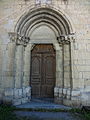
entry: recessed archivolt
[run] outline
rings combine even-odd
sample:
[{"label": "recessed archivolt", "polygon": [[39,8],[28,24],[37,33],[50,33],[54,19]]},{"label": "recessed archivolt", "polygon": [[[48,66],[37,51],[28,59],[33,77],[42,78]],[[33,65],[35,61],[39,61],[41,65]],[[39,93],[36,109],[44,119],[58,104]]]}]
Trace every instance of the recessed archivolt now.
[{"label": "recessed archivolt", "polygon": [[19,33],[21,35],[28,36],[30,31],[30,29],[31,31],[33,27],[38,25],[39,24],[45,23],[46,24],[49,26],[53,26],[51,27],[53,28],[58,32],[58,36],[63,35],[67,35],[73,32],[72,27],[69,21],[65,16],[66,15],[64,15],[58,11],[55,10],[55,9],[47,7],[37,7],[39,8],[34,8],[27,13],[22,16],[19,20],[15,28],[15,32]]},{"label": "recessed archivolt", "polygon": [[[37,21],[43,22],[44,20],[52,23],[52,24],[57,26],[63,35],[64,34],[68,34],[69,32],[69,30],[64,22],[56,18],[54,17],[56,16],[53,16],[47,13],[44,13],[40,14],[39,12],[38,17],[36,14],[35,16],[31,18],[27,18],[22,24],[20,27],[21,27],[21,31],[18,31],[22,34],[26,33],[25,32],[28,28],[28,27]],[[30,16],[29,15],[29,17],[30,17]],[[61,31],[62,30],[64,31]]]},{"label": "recessed archivolt", "polygon": [[56,36],[60,36],[58,35],[62,33],[61,32],[56,25],[53,25],[53,23],[47,20],[41,20],[43,21],[38,20],[30,26],[28,28],[25,34],[27,35],[25,36],[30,36],[30,35],[32,31],[33,30],[38,27],[42,25],[46,25],[53,30],[56,35]]}]

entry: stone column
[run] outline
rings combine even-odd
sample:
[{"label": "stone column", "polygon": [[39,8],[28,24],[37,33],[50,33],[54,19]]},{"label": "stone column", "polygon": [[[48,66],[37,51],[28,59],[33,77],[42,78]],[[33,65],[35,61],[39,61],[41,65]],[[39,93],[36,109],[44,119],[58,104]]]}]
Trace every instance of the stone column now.
[{"label": "stone column", "polygon": [[16,47],[15,60],[15,88],[21,88],[22,87],[23,75],[23,63],[24,65],[23,60],[24,46],[22,45],[17,45]]},{"label": "stone column", "polygon": [[[80,105],[81,104],[80,101],[80,95],[81,97],[80,89],[76,89],[80,87],[79,86],[78,87],[76,81],[74,77],[76,72],[77,72],[77,69],[75,69],[74,62],[74,57],[75,53],[74,48],[74,40],[75,40],[74,36],[71,36],[70,49],[71,47],[71,79],[70,83],[71,87],[71,99],[74,105],[75,104]],[[77,74],[76,73],[76,75],[77,75]]]},{"label": "stone column", "polygon": [[[77,71],[77,69],[75,69],[74,62],[74,57],[75,53],[74,48],[75,36],[74,35],[70,35],[69,37],[70,43],[69,50],[70,48],[70,88],[73,89],[74,89],[78,87],[76,82],[74,78],[75,74]],[[75,71],[76,71],[76,72],[75,73]]]},{"label": "stone column", "polygon": [[58,45],[60,44],[55,44],[56,52],[56,84],[54,89],[54,93],[55,101],[57,102],[61,102],[61,100],[60,100],[62,96],[62,92],[63,78],[63,67],[62,54],[62,46]]},{"label": "stone column", "polygon": [[68,98],[69,100],[70,98],[70,94],[71,84],[70,86],[71,82],[70,84],[71,78],[71,73],[70,66],[71,68],[70,63],[70,58],[71,60],[70,55],[70,43],[64,43],[62,44],[63,48],[63,90],[62,94],[63,96],[63,100]]},{"label": "stone column", "polygon": [[[30,79],[30,72],[31,58],[31,54],[32,44],[29,43],[29,45],[28,43],[24,50],[24,60],[23,73],[23,81],[22,88],[23,94],[24,102],[27,101],[25,102],[30,101],[31,97],[31,92]],[[23,98],[22,101],[23,103]]]},{"label": "stone column", "polygon": [[70,71],[71,73],[70,68],[70,51],[69,46],[70,48],[69,42],[68,44],[64,44],[64,52],[63,50],[64,54],[63,52],[64,58],[64,88],[70,88]]},{"label": "stone column", "polygon": [[30,86],[30,72],[31,58],[31,52],[32,44],[28,44],[26,48],[25,46],[24,57],[24,69],[23,73],[24,71],[23,83],[23,87]]},{"label": "stone column", "polygon": [[74,105],[76,106],[77,104],[77,106],[80,105],[80,90],[76,88],[78,88],[78,86],[76,86],[77,84],[74,78],[75,74],[74,63],[74,54],[75,56],[74,51],[74,41],[75,39],[73,35],[70,35],[68,39],[69,39],[69,45],[70,59],[70,79],[69,84],[70,82],[70,87],[71,88],[67,89],[66,94],[67,92],[66,99],[64,99],[63,103],[67,105],[75,106]]},{"label": "stone column", "polygon": [[57,47],[56,50],[56,86],[58,87],[62,87],[62,83],[63,75],[62,76],[63,71],[62,58],[62,46],[58,46],[60,45],[56,46]]}]

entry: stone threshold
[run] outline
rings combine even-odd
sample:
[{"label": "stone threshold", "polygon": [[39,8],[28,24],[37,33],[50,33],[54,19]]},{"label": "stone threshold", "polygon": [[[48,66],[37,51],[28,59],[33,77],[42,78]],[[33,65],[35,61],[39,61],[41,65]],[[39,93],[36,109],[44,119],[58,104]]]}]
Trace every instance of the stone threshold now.
[{"label": "stone threshold", "polygon": [[55,111],[62,110],[69,110],[73,108],[71,107],[69,107],[62,105],[54,103],[46,102],[42,102],[38,101],[40,102],[33,101],[20,105],[16,105],[17,110],[18,109],[27,110],[49,110],[47,111],[52,110],[57,110]]},{"label": "stone threshold", "polygon": [[26,112],[24,111],[31,112],[68,112],[72,111],[72,107],[71,109],[67,109],[63,108],[65,109],[61,108],[56,108],[50,109],[52,108],[46,109],[48,108],[15,108],[14,111],[21,111]]}]

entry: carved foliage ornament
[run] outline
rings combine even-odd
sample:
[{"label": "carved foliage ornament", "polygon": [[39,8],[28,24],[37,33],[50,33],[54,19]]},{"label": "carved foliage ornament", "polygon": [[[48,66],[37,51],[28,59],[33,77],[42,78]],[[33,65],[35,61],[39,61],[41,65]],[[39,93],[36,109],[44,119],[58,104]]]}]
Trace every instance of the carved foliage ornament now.
[{"label": "carved foliage ornament", "polygon": [[27,44],[28,42],[29,44],[30,38],[28,37],[19,35],[19,34],[12,32],[10,33],[9,34],[9,35],[11,42],[14,42],[18,45],[22,45],[26,46]]},{"label": "carved foliage ornament", "polygon": [[58,37],[57,38],[58,42],[61,43],[66,43],[75,42],[75,34],[73,33],[74,34],[66,35],[62,35]]},{"label": "carved foliage ornament", "polygon": [[[11,42],[14,42],[18,45],[24,45],[25,46],[29,43],[30,39],[29,37],[18,35],[20,34],[13,33],[9,33],[9,35]],[[58,37],[57,38],[57,39],[60,44],[65,43],[75,42],[75,35],[73,32],[72,34],[66,35],[61,35]]]}]

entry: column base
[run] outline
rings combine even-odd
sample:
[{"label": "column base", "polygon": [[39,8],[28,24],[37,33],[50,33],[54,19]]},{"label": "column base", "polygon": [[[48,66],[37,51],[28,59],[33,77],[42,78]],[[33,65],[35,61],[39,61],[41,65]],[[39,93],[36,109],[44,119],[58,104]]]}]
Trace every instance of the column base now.
[{"label": "column base", "polygon": [[86,106],[90,106],[90,92],[86,92],[85,90],[79,89],[75,89],[65,88],[55,87],[54,90],[54,100],[56,103],[63,104],[68,106],[77,107]]},{"label": "column base", "polygon": [[25,87],[19,88],[6,88],[4,92],[3,101],[3,103],[8,104],[18,105],[29,102],[31,99],[31,87],[29,86]]}]

